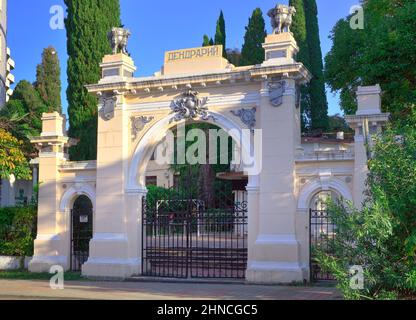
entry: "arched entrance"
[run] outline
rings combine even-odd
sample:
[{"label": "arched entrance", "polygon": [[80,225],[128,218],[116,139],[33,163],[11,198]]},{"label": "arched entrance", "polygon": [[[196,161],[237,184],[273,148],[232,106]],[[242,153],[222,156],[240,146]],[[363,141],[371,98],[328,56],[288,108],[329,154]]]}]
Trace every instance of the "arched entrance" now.
[{"label": "arched entrance", "polygon": [[322,270],[316,260],[314,254],[314,250],[321,250],[331,255],[332,249],[331,245],[336,236],[336,227],[329,215],[327,208],[328,201],[338,202],[342,199],[336,191],[320,191],[313,196],[310,205],[310,263],[311,281],[317,281],[334,280],[333,275]]},{"label": "arched entrance", "polygon": [[[230,162],[220,164],[221,152],[217,154],[218,158],[213,165],[208,160],[213,161],[211,154],[206,150],[206,164],[191,164],[187,162],[183,164],[173,163],[169,169],[173,174],[173,184],[169,189],[162,186],[151,172],[146,172],[148,184],[146,186],[148,192],[143,201],[142,222],[142,276],[178,278],[228,278],[243,279],[247,268],[248,248],[248,209],[246,196],[240,194],[247,184],[247,178],[242,172],[232,171]],[[208,136],[211,131],[220,129],[208,123],[191,123],[192,130],[201,129]],[[232,137],[228,136],[228,140],[230,151],[234,149]],[[148,171],[150,165],[154,171],[153,155],[148,164]]]},{"label": "arched entrance", "polygon": [[93,235],[93,205],[90,199],[85,194],[77,197],[73,205],[73,209],[71,211],[71,244],[70,267],[71,271],[80,271],[83,264],[88,260],[89,254],[89,245]]}]

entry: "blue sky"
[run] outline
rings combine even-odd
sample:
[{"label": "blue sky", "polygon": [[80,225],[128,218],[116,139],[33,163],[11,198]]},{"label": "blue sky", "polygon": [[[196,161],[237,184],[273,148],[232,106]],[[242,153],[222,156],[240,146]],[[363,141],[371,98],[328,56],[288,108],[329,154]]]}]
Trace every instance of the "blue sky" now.
[{"label": "blue sky", "polygon": [[[165,51],[184,48],[200,46],[205,33],[213,36],[215,32],[215,24],[221,9],[225,12],[227,39],[227,47],[234,48],[241,48],[248,19],[254,8],[260,7],[264,14],[277,3],[287,3],[287,0],[212,0],[208,1],[180,0],[173,1],[159,0],[146,1],[142,0],[120,0],[122,12],[122,23],[133,32],[129,44],[129,49],[138,69],[135,76],[142,76],[151,75],[161,67]],[[35,81],[36,65],[40,62],[42,49],[52,44],[57,50],[61,61],[62,81],[63,87],[62,94],[64,111],[67,107],[66,96],[66,35],[65,30],[52,30],[48,24],[52,16],[49,12],[51,7],[55,5],[64,5],[63,0],[43,0],[39,1],[27,0],[8,0],[8,45],[11,49],[12,56],[16,63],[16,68],[13,72],[17,82],[24,79],[31,81]],[[360,0],[317,0],[319,12],[319,19],[322,48],[324,55],[330,50],[332,43],[327,37],[337,20],[348,15],[351,6],[357,4]],[[332,93],[328,92],[330,114],[340,113],[338,99]],[[267,31],[272,31],[267,17]]]}]

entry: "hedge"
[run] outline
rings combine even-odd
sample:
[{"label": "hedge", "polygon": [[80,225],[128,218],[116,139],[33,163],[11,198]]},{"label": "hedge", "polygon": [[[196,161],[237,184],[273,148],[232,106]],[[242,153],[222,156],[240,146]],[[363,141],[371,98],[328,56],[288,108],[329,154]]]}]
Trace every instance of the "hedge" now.
[{"label": "hedge", "polygon": [[20,257],[29,256],[33,256],[33,246],[36,235],[37,217],[37,212],[36,207],[28,206],[30,207],[18,207],[0,208],[0,255],[9,256],[16,256]]}]

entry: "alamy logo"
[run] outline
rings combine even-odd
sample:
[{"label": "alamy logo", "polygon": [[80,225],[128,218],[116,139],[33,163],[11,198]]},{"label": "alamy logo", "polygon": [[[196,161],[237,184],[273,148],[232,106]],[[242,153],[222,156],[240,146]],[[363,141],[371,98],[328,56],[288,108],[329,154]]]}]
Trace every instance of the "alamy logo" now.
[{"label": "alamy logo", "polygon": [[50,280],[50,288],[53,290],[63,290],[64,288],[64,270],[62,266],[58,265],[55,265],[50,268],[49,273],[53,275]]},{"label": "alamy logo", "polygon": [[363,30],[364,28],[364,9],[363,7],[359,5],[354,5],[356,6],[351,7],[350,11],[350,15],[352,15],[350,19],[350,25],[351,29],[355,30],[360,29],[358,30]]},{"label": "alamy logo", "polygon": [[349,270],[351,278],[350,279],[350,288],[354,290],[363,290],[364,288],[364,270],[362,266],[354,265]]},{"label": "alamy logo", "polygon": [[65,28],[64,21],[64,8],[60,5],[51,6],[49,13],[52,15],[49,25],[52,30],[62,30]]},{"label": "alamy logo", "polygon": [[[228,164],[238,166],[249,175],[257,175],[261,173],[262,165],[261,157],[262,153],[262,130],[256,129],[255,130],[247,129],[240,130],[233,129],[226,131],[222,129],[211,129],[207,132],[199,128],[195,128],[187,131],[184,125],[176,125],[176,131],[169,130],[163,140],[157,147],[154,154],[157,165],[188,164],[192,165],[217,164]],[[233,138],[234,143],[230,151],[229,137]],[[232,153],[232,160],[228,157]]]}]

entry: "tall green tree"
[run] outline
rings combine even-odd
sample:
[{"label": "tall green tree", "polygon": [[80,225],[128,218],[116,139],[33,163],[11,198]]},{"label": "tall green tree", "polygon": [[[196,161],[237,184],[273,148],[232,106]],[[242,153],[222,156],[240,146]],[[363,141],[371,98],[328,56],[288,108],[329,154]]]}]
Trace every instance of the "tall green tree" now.
[{"label": "tall green tree", "polygon": [[30,157],[35,154],[35,150],[29,139],[30,136],[36,136],[40,135],[42,128],[42,123],[41,119],[44,112],[48,112],[48,107],[44,102],[39,93],[30,82],[23,80],[16,85],[13,94],[11,98],[0,112],[0,119],[3,119],[1,127],[12,133],[14,137],[23,142],[22,148],[26,156]]},{"label": "tall green tree", "polygon": [[48,112],[48,108],[42,99],[39,93],[31,83],[25,80],[21,80],[16,86],[12,97],[6,106],[5,112],[18,112],[19,116],[23,116],[26,114],[29,116],[25,118],[25,123],[27,123],[32,130],[32,133],[38,135],[41,133],[42,125],[41,117],[44,112]]},{"label": "tall green tree", "polygon": [[227,59],[226,46],[226,29],[224,15],[222,10],[221,9],[220,15],[217,21],[215,37],[215,45],[222,45],[223,47],[223,57]]},{"label": "tall green tree", "polygon": [[265,57],[265,52],[262,45],[265,41],[267,34],[265,26],[265,21],[262,12],[260,8],[256,8],[253,12],[248,24],[244,38],[244,42],[241,53],[242,54],[240,64],[241,66],[245,66],[259,64],[263,62]]},{"label": "tall green tree", "polygon": [[[289,5],[295,7],[297,11],[293,19],[291,30],[292,34],[293,33],[299,47],[299,52],[297,56],[297,61],[302,62],[310,70],[310,61],[309,46],[308,41],[306,20],[305,11],[304,0],[290,0]],[[303,130],[308,127],[311,127],[311,102],[309,94],[309,90],[307,86],[301,86],[301,102],[302,124]]]},{"label": "tall green tree", "polygon": [[62,112],[61,103],[61,83],[60,76],[61,74],[59,60],[57,50],[51,46],[43,50],[42,57],[42,62],[37,66],[36,75],[36,80],[35,87],[48,108],[48,112],[56,111],[60,113]]},{"label": "tall green tree", "polygon": [[305,15],[306,19],[307,38],[309,53],[309,69],[313,76],[311,81],[308,86],[309,92],[311,125],[313,129],[320,129],[325,130],[328,126],[328,104],[326,95],[324,74],[323,57],[321,48],[321,44],[319,32],[318,17],[318,10],[316,0],[304,0]]},{"label": "tall green tree", "polygon": [[202,46],[204,47],[212,45],[210,43],[210,41],[213,39],[210,39],[208,35],[205,34],[203,38],[203,42]]},{"label": "tall green tree", "polygon": [[323,62],[320,38],[319,34],[318,15],[318,9],[315,0],[291,0],[289,4],[296,8],[297,12],[294,18],[292,30],[297,41],[300,49],[297,60],[303,63],[312,74],[312,78],[311,82],[302,88],[302,99],[301,103],[302,107],[303,123],[303,128],[311,130],[318,129],[323,130],[328,127],[328,105],[325,88],[325,81],[323,71]]},{"label": "tall green tree", "polygon": [[357,86],[366,85],[380,84],[384,93],[383,98],[383,111],[392,113],[394,119],[399,119],[407,116],[412,105],[416,104],[416,2],[412,0],[365,0],[363,4],[365,19],[364,29],[351,29],[350,24],[351,16],[341,19],[335,26],[331,34],[333,45],[325,60],[325,73],[326,79],[332,91],[340,93],[341,106],[345,113],[353,115],[356,111],[356,93]]},{"label": "tall green tree", "polygon": [[65,23],[67,34],[68,67],[67,69],[68,83],[67,96],[69,105],[68,109],[70,128],[69,135],[80,140],[77,146],[71,148],[70,155],[73,160],[87,160],[96,159],[97,131],[97,99],[88,93],[84,85],[98,82],[101,76],[99,65],[104,55],[112,52],[107,36],[112,27],[117,27],[121,25],[120,16],[120,5],[118,0],[64,0],[67,7],[67,16]]}]

